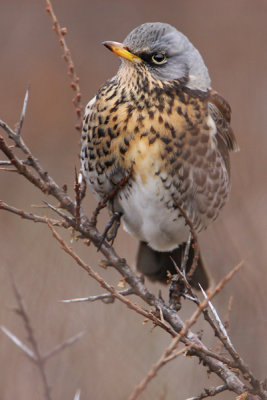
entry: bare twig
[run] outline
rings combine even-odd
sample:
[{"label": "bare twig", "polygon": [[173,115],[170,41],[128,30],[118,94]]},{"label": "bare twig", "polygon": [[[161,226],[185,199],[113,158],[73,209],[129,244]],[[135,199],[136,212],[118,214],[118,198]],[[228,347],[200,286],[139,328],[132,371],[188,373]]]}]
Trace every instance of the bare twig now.
[{"label": "bare twig", "polygon": [[[222,335],[225,339],[234,352],[236,352],[228,334],[217,312],[210,300],[208,303],[208,305],[218,325],[218,327]],[[207,300],[207,295],[203,288],[199,285],[203,295]]]},{"label": "bare twig", "polygon": [[48,400],[52,400],[50,387],[49,387],[46,374],[45,369],[44,361],[40,353],[38,344],[36,339],[34,333],[28,314],[24,306],[22,298],[17,288],[13,279],[12,280],[12,285],[14,293],[18,306],[17,312],[21,317],[24,323],[25,328],[27,333],[29,342],[32,346],[33,352],[35,359],[35,364],[37,365],[42,381],[44,390],[45,398]]},{"label": "bare twig", "polygon": [[[97,295],[84,298],[78,298],[62,300],[60,302],[64,303],[68,303],[87,302],[94,302],[100,300],[104,302],[105,303],[113,303],[115,299],[112,293],[105,293],[103,294]],[[128,296],[129,295],[134,294],[134,292],[131,287],[127,289],[122,291],[117,292],[120,294],[124,296]]]},{"label": "bare twig", "polygon": [[[136,400],[139,396],[146,388],[148,384],[156,375],[160,368],[161,368],[170,360],[172,349],[172,342],[167,349],[166,348],[163,354],[158,361],[154,364],[153,364],[151,368],[145,377],[134,389],[132,393],[130,395],[128,399],[129,400]],[[184,348],[177,352],[176,351],[175,358],[185,353],[187,350],[187,348]]]},{"label": "bare twig", "polygon": [[[4,160],[6,161],[0,161],[0,166],[13,166],[13,163],[10,161]],[[19,160],[22,164],[27,165],[29,165],[28,160]],[[6,169],[6,171],[11,171],[10,169]],[[16,171],[17,173],[17,170]]]},{"label": "bare twig", "polygon": [[73,218],[68,215],[61,210],[57,207],[54,206],[46,201],[44,201],[44,205],[45,203],[48,207],[49,208],[55,212],[63,218],[68,222],[70,226],[74,227],[76,223],[75,218]]},{"label": "bare twig", "polygon": [[4,326],[0,326],[0,328],[7,337],[16,345],[22,350],[24,354],[25,354],[29,357],[31,361],[36,361],[36,358],[32,350],[27,346],[15,335],[11,332]]},{"label": "bare twig", "polygon": [[[40,179],[34,176],[26,167],[15,155],[13,152],[6,143],[3,137],[1,135],[0,138],[0,150],[2,150],[4,154],[8,157],[11,162],[17,169],[20,174],[24,175],[26,179],[30,181],[33,184],[40,189],[45,193],[47,193],[48,189],[44,182]],[[2,121],[0,121],[0,127],[4,125],[1,125]]]},{"label": "bare twig", "polygon": [[76,225],[79,226],[80,224],[80,217],[81,219],[80,213],[82,197],[81,194],[81,185],[79,181],[76,166],[75,168],[75,183],[74,187],[75,195],[75,215]]},{"label": "bare twig", "polygon": [[[252,372],[241,357],[240,357],[238,353],[234,347],[224,326],[221,321],[219,316],[216,310],[210,301],[207,302],[217,323],[221,334],[218,336],[223,343],[225,348],[235,361],[236,365],[243,375],[245,379],[249,381],[254,389],[258,393],[263,394],[261,387],[261,383],[254,376]],[[206,299],[209,298],[201,287],[202,292]]]},{"label": "bare twig", "polygon": [[204,390],[200,395],[196,397],[189,398],[186,400],[202,400],[203,398],[216,396],[218,394],[228,389],[227,385],[221,385],[219,386],[214,388],[204,389]]},{"label": "bare twig", "polygon": [[19,122],[17,126],[16,132],[19,136],[20,135],[23,123],[25,118],[27,105],[28,104],[29,92],[30,87],[28,86],[27,90],[26,91],[24,99],[23,106]]},{"label": "bare twig", "polygon": [[23,140],[21,135],[16,134],[6,123],[0,120],[0,126],[8,135],[15,143],[17,147],[21,149],[24,154],[26,154],[28,163],[38,174],[41,179],[36,178],[34,174],[30,170],[25,167],[24,163],[20,161],[17,157],[15,157],[14,153],[10,148],[5,142],[3,137],[0,136],[0,148],[6,155],[13,165],[17,168],[18,172],[25,176],[27,179],[46,194],[52,195],[60,202],[61,206],[68,210],[69,212],[73,213],[74,208],[74,204],[64,189],[57,185],[56,183],[48,173],[48,172],[44,170],[37,159],[32,154],[30,150],[26,145]]},{"label": "bare twig", "polygon": [[74,399],[75,400],[80,400],[81,391],[82,390],[78,389],[75,394]]},{"label": "bare twig", "polygon": [[[224,325],[229,337],[229,325],[230,325],[229,321],[230,317],[230,313],[232,309],[233,299],[233,295],[230,295],[228,302],[227,311],[227,312],[224,318],[225,322],[224,321]],[[220,339],[216,350],[218,353],[219,355],[223,350],[224,346],[222,342],[221,343]]]},{"label": "bare twig", "polygon": [[16,346],[20,348],[23,352],[37,367],[39,371],[43,385],[44,391],[45,399],[52,400],[50,387],[49,387],[45,369],[45,364],[48,360],[61,351],[70,346],[80,339],[84,334],[86,332],[81,332],[58,345],[44,355],[40,355],[39,346],[34,333],[28,314],[24,305],[23,300],[13,279],[11,274],[12,285],[18,308],[15,310],[22,319],[24,323],[25,329],[27,333],[28,340],[32,348],[32,350],[21,341],[17,336],[12,333],[4,326],[0,326],[0,328],[3,332]]},{"label": "bare twig", "polygon": [[50,16],[52,20],[53,24],[53,29],[56,33],[59,39],[59,42],[63,49],[63,56],[68,66],[68,74],[71,78],[71,82],[70,86],[75,91],[75,95],[72,101],[75,107],[75,111],[78,119],[78,124],[75,128],[79,131],[81,131],[82,123],[82,114],[81,95],[81,91],[79,83],[80,80],[76,72],[73,60],[72,59],[70,50],[67,45],[64,37],[67,33],[67,29],[61,27],[53,9],[52,5],[50,0],[46,0],[46,6],[47,4],[46,10]]},{"label": "bare twig", "polygon": [[[45,223],[47,223],[47,217],[44,217],[23,211],[11,206],[0,200],[0,209],[2,209],[8,211],[12,213],[20,216],[21,218],[29,220],[36,222]],[[66,228],[70,226],[67,222],[63,220],[61,221],[49,218],[50,223],[54,226],[61,226]]]},{"label": "bare twig", "polygon": [[63,350],[67,347],[71,346],[73,344],[77,341],[81,339],[81,338],[85,333],[85,331],[83,331],[66,340],[62,343],[56,346],[42,357],[43,361],[45,362],[52,357]]}]

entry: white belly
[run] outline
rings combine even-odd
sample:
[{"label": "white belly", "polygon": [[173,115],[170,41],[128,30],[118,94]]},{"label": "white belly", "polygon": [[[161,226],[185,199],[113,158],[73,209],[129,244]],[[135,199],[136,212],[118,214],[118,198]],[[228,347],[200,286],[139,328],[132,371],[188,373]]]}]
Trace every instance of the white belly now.
[{"label": "white belly", "polygon": [[[170,251],[177,247],[188,239],[189,231],[186,225],[183,217],[179,217],[179,211],[170,206],[172,202],[171,198],[166,191],[164,194],[161,181],[154,176],[153,179],[149,178],[144,185],[140,177],[137,177],[131,188],[129,196],[124,196],[122,191],[119,201],[119,204],[124,213],[123,220],[125,230],[138,239],[146,242],[154,249],[160,251]],[[170,208],[167,207],[168,199]]]}]

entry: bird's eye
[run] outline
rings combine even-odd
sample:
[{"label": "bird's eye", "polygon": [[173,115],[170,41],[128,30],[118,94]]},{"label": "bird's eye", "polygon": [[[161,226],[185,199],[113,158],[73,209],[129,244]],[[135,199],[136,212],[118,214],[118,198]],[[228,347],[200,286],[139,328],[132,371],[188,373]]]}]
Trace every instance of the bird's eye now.
[{"label": "bird's eye", "polygon": [[161,64],[165,62],[166,62],[166,55],[163,53],[156,53],[152,55],[152,59],[153,63],[157,64]]}]

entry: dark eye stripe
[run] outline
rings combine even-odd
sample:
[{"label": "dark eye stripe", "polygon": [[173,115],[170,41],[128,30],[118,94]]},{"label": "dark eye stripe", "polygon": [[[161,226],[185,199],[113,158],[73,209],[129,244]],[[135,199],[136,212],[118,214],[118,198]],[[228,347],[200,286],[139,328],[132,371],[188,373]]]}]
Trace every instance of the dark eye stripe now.
[{"label": "dark eye stripe", "polygon": [[[166,55],[163,53],[159,52],[153,53],[142,52],[140,53],[135,53],[136,55],[142,59],[142,60],[151,65],[160,65],[161,61],[163,61],[166,59]],[[153,58],[155,58],[155,56],[159,56],[160,60],[153,61]]]}]

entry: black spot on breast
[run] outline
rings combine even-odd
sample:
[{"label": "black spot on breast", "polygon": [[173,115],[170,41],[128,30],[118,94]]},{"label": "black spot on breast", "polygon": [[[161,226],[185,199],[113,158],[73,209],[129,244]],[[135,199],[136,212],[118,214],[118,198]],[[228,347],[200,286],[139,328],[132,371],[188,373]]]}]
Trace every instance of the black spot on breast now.
[{"label": "black spot on breast", "polygon": [[[106,98],[106,101],[108,101],[114,98],[117,94],[117,90],[114,90],[114,91],[110,96]],[[106,92],[107,94],[110,90],[110,89]],[[111,88],[112,90],[112,87]]]},{"label": "black spot on breast", "polygon": [[149,138],[149,143],[150,145],[154,143],[156,140],[156,136],[153,136]]},{"label": "black spot on breast", "polygon": [[103,165],[101,163],[97,162],[96,165],[96,172],[100,175],[103,173],[104,169]]},{"label": "black spot on breast", "polygon": [[104,164],[107,168],[111,167],[114,163],[115,162],[115,158],[111,158],[111,159],[105,161]]},{"label": "black spot on breast", "polygon": [[176,110],[179,115],[183,115],[182,109],[179,105],[176,109]]},{"label": "black spot on breast", "polygon": [[127,149],[121,145],[120,144],[119,149],[120,153],[123,155],[126,153]]},{"label": "black spot on breast", "polygon": [[107,146],[103,146],[102,149],[105,156],[106,156],[111,152],[105,147]]},{"label": "black spot on breast", "polygon": [[96,150],[97,155],[99,158],[102,157],[102,152],[100,148],[98,147]]},{"label": "black spot on breast", "polygon": [[171,153],[173,151],[173,147],[171,146],[165,146],[165,151],[166,149],[167,153]]},{"label": "black spot on breast", "polygon": [[168,160],[170,164],[173,164],[176,160],[177,159],[175,155],[174,154],[170,156]]},{"label": "black spot on breast", "polygon": [[154,111],[150,111],[152,110],[148,111],[150,121],[151,120],[155,119],[154,118]]},{"label": "black spot on breast", "polygon": [[101,128],[98,128],[98,137],[100,138],[101,137],[105,137],[105,130]]},{"label": "black spot on breast", "polygon": [[117,135],[115,134],[111,128],[108,128],[108,131],[107,131],[110,138],[112,139],[116,138]]},{"label": "black spot on breast", "polygon": [[168,137],[162,137],[160,138],[163,143],[165,144],[169,144],[171,141],[172,140]]},{"label": "black spot on breast", "polygon": [[95,160],[96,158],[96,156],[94,152],[90,152],[89,155],[90,160]]},{"label": "black spot on breast", "polygon": [[124,143],[128,148],[129,144],[129,139],[126,137],[124,137]]},{"label": "black spot on breast", "polygon": [[146,131],[147,132],[143,132],[140,136],[140,138],[142,138],[148,136],[148,132]]},{"label": "black spot on breast", "polygon": [[108,114],[104,122],[105,126],[106,125],[109,123],[110,117]]},{"label": "black spot on breast", "polygon": [[141,114],[139,114],[137,120],[138,122],[142,123],[142,121],[146,118]]}]

